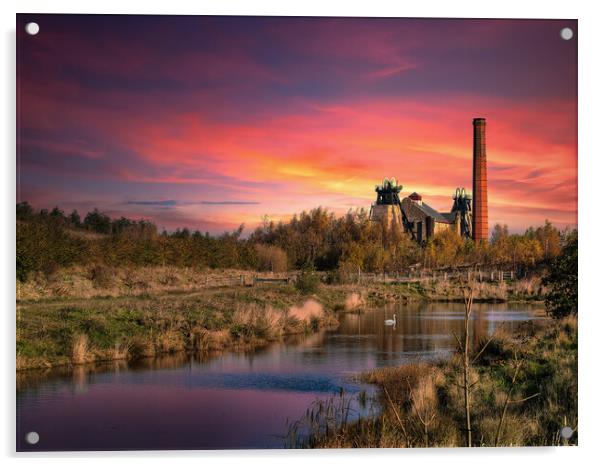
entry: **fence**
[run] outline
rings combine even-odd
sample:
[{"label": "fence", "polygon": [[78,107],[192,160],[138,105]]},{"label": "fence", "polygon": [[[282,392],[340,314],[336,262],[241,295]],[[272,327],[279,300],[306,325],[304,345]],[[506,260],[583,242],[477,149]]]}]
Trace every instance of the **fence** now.
[{"label": "fence", "polygon": [[352,282],[363,283],[397,283],[460,280],[484,282],[496,282],[511,281],[521,277],[515,271],[497,270],[455,270],[453,271],[420,271],[404,273],[365,273],[360,271],[348,274],[347,279]]},{"label": "fence", "polygon": [[[514,271],[493,269],[495,270],[459,270],[437,271],[425,271],[382,273],[370,273],[359,271],[355,273],[350,273],[345,276],[346,281],[352,283],[386,283],[391,284],[398,283],[444,281],[453,280],[461,280],[483,282],[497,282],[512,281],[525,276]],[[204,287],[260,286],[264,284],[289,284],[294,283],[297,277],[297,272],[273,274],[259,274],[251,272],[246,272],[239,275],[219,276],[207,276],[204,281]],[[326,272],[317,272],[324,281]]]}]

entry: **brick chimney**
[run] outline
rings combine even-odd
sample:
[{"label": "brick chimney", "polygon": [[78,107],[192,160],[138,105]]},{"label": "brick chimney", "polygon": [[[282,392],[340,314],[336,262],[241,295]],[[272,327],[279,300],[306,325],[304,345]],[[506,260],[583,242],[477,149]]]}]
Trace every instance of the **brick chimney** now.
[{"label": "brick chimney", "polygon": [[488,241],[488,211],[487,188],[486,136],[486,122],[485,118],[473,118],[473,208],[472,224],[473,239],[475,242]]}]

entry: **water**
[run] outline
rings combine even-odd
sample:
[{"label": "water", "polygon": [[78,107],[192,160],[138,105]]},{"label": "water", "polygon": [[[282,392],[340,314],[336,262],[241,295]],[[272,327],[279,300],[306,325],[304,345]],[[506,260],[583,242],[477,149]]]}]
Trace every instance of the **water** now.
[{"label": "water", "polygon": [[[446,357],[454,348],[453,332],[460,335],[463,324],[463,304],[438,303],[391,307],[358,314],[341,315],[339,329],[291,339],[250,353],[231,353],[210,357],[192,356],[183,354],[132,363],[118,362],[90,367],[18,374],[17,405],[17,448],[23,451],[62,450],[206,449],[282,448],[288,420],[293,421],[301,417],[312,403],[319,399],[325,399],[342,390],[353,396],[364,390],[370,395],[375,388],[354,383],[352,375],[371,369],[421,360],[430,360]],[[529,305],[475,304],[471,324],[475,339],[484,338],[502,324],[512,331],[523,321],[534,319],[538,309]],[[24,439],[30,430],[40,434],[39,444],[29,446]],[[392,318],[397,313],[397,325],[393,328],[384,325],[384,320]],[[369,415],[368,409],[355,405],[355,415]]]}]

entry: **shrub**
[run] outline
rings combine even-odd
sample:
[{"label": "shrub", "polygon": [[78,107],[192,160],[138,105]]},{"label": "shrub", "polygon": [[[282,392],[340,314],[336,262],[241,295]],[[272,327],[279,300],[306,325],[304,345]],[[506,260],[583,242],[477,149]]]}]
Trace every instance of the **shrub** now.
[{"label": "shrub", "polygon": [[230,328],[230,333],[233,338],[237,340],[240,339],[246,339],[250,338],[254,336],[254,330],[251,325],[247,324],[233,324]]},{"label": "shrub", "polygon": [[288,267],[288,259],[284,250],[276,246],[260,244],[259,243],[255,245],[255,250],[258,262],[258,270],[276,272],[285,272]]},{"label": "shrub", "polygon": [[233,315],[230,330],[231,335],[236,339],[245,339],[253,337],[263,338],[270,340],[278,338],[282,334],[284,325],[284,316],[282,312],[269,306],[263,308],[253,304],[236,309]]},{"label": "shrub", "polygon": [[553,260],[549,272],[542,281],[545,286],[550,287],[546,297],[546,308],[548,313],[555,318],[561,318],[570,315],[577,315],[578,289],[578,258],[577,260],[578,249],[577,232],[572,232],[567,238],[560,255]]},{"label": "shrub", "polygon": [[96,288],[107,288],[111,287],[114,283],[115,275],[114,270],[109,267],[102,265],[95,265],[90,269],[89,273],[89,277],[92,282]]},{"label": "shrub", "polygon": [[26,254],[19,246],[21,244],[17,243],[16,260],[16,277],[19,282],[26,282],[30,272],[34,270],[34,266],[32,257]]},{"label": "shrub", "polygon": [[129,339],[127,344],[129,348],[129,354],[132,359],[137,359],[147,357],[151,357],[155,356],[155,348],[152,342],[149,338],[141,335],[136,335]]},{"label": "shrub", "polygon": [[320,278],[313,268],[309,267],[303,270],[298,276],[295,285],[297,289],[301,292],[305,294],[311,294],[317,292],[320,286]]}]

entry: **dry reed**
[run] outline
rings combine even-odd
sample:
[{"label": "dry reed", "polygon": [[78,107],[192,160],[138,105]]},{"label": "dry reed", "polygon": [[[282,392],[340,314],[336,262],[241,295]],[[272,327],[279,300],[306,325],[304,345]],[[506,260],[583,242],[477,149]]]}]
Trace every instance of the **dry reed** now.
[{"label": "dry reed", "polygon": [[75,364],[83,364],[88,362],[89,342],[87,335],[83,334],[79,334],[74,337],[72,344],[72,362]]},{"label": "dry reed", "polygon": [[352,292],[345,300],[344,306],[346,311],[354,311],[359,309],[365,305],[365,301],[361,295],[361,294],[357,292]]}]

